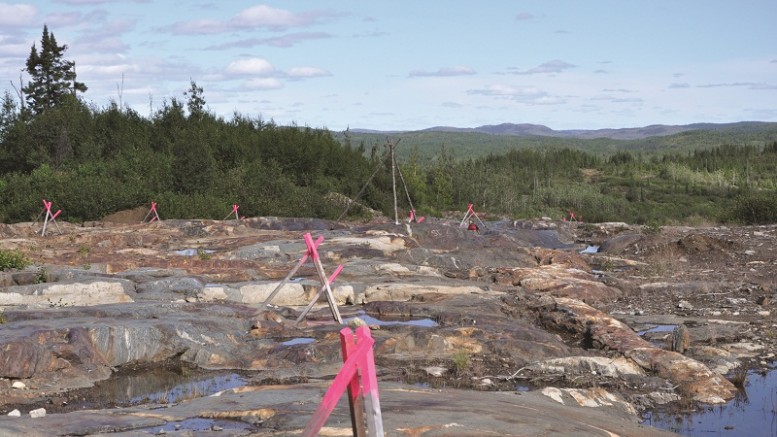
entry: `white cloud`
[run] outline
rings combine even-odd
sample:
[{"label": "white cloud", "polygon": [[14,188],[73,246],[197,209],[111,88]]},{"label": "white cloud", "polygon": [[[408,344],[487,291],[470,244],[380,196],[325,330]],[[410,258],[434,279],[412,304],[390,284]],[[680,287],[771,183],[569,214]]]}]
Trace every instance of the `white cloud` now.
[{"label": "white cloud", "polygon": [[0,57],[26,57],[30,54],[31,45],[29,41],[19,38],[8,37],[0,35]]},{"label": "white cloud", "polygon": [[245,82],[245,87],[251,90],[270,90],[283,88],[281,81],[275,78],[255,78],[249,80]]},{"label": "white cloud", "polygon": [[288,77],[301,78],[320,77],[327,76],[331,76],[330,72],[324,69],[315,67],[292,67],[288,72]]},{"label": "white cloud", "polygon": [[468,75],[472,75],[477,74],[475,70],[469,67],[463,66],[457,66],[453,67],[445,67],[441,68],[436,71],[414,70],[409,73],[408,77],[444,77]]},{"label": "white cloud", "polygon": [[502,84],[493,84],[480,89],[476,89],[468,90],[467,93],[471,95],[481,95],[493,97],[509,99],[510,100],[528,104],[540,104],[544,105],[565,103],[565,99],[555,96],[551,96],[546,92],[534,87],[518,87]]},{"label": "white cloud", "polygon": [[305,23],[301,16],[296,15],[289,11],[275,8],[265,5],[259,5],[244,10],[237,14],[231,21],[240,26],[280,28],[285,28],[300,25]]},{"label": "white cloud", "polygon": [[697,85],[697,88],[745,88],[753,90],[771,90],[777,88],[777,86],[762,82],[730,82],[728,83],[713,83],[701,85]]},{"label": "white cloud", "polygon": [[121,77],[122,73],[142,71],[139,65],[133,64],[116,64],[112,65],[92,65],[78,66],[79,74],[86,74],[91,73],[96,75],[114,77]]},{"label": "white cloud", "polygon": [[561,60],[551,60],[531,69],[522,71],[515,71],[514,74],[523,75],[538,74],[559,73],[567,70],[576,66]]},{"label": "white cloud", "polygon": [[172,28],[172,33],[177,34],[189,35],[190,34],[212,34],[224,32],[228,30],[228,26],[223,22],[215,20],[210,20],[205,19],[201,20],[191,20],[193,21],[175,23]]},{"label": "white cloud", "polygon": [[26,4],[18,4],[0,3],[0,27],[23,27],[33,24],[38,11],[34,6]]},{"label": "white cloud", "polygon": [[519,21],[523,21],[530,20],[534,18],[532,14],[528,12],[521,12],[517,14],[515,18]]},{"label": "white cloud", "polygon": [[262,28],[279,31],[295,27],[307,26],[319,23],[336,15],[332,13],[323,11],[315,11],[298,14],[282,9],[273,8],[266,5],[257,5],[241,11],[230,19],[225,21],[211,20],[198,20],[174,23],[170,31],[177,34],[212,34],[244,29],[251,30]]},{"label": "white cloud", "polygon": [[248,48],[260,45],[265,45],[275,47],[291,47],[301,42],[308,40],[326,39],[331,38],[330,34],[323,32],[307,32],[305,33],[292,33],[278,37],[266,38],[252,38],[215,45],[207,47],[206,50],[221,50],[231,48]]},{"label": "white cloud", "polygon": [[271,63],[264,59],[260,58],[251,58],[249,59],[243,59],[231,62],[226,69],[227,73],[238,75],[252,75],[267,76],[273,74],[275,70]]},{"label": "white cloud", "polygon": [[[56,0],[56,2],[71,5],[95,5],[109,3],[117,3],[117,0]],[[137,3],[149,3],[151,0],[126,0],[126,2]]]}]

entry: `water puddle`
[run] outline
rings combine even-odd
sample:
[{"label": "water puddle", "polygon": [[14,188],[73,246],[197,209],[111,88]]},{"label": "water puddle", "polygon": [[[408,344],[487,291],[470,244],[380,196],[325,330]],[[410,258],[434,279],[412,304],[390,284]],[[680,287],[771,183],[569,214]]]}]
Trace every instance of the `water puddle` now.
[{"label": "water puddle", "polygon": [[639,331],[637,331],[638,335],[643,336],[656,333],[664,333],[664,334],[673,332],[673,331],[677,325],[671,324],[665,325],[656,325],[651,328]]},{"label": "water puddle", "polygon": [[744,390],[739,392],[737,396],[726,404],[715,406],[700,406],[698,410],[687,414],[657,411],[649,412],[644,415],[643,424],[674,432],[684,436],[694,437],[699,436],[768,436],[777,437],[777,370],[772,370],[765,374],[755,371],[749,371],[745,385]]},{"label": "water puddle", "polygon": [[302,344],[310,344],[315,342],[316,340],[315,338],[301,337],[299,338],[294,338],[280,343],[281,345],[286,346],[290,346]]},{"label": "water puddle", "polygon": [[428,318],[418,319],[383,320],[372,317],[363,312],[359,312],[357,316],[345,319],[343,324],[347,324],[357,317],[369,325],[386,326],[406,326],[429,327],[435,327],[439,326],[438,323],[433,320]]},{"label": "water puddle", "polygon": [[240,374],[228,373],[213,374],[200,371],[183,369],[178,371],[163,368],[145,370],[141,372],[128,374],[117,374],[107,380],[96,383],[93,388],[78,390],[77,397],[84,400],[78,404],[82,407],[91,407],[104,408],[105,405],[133,405],[147,403],[175,403],[200,397],[208,396],[220,391],[247,385],[246,381]]},{"label": "water puddle", "polygon": [[237,421],[196,418],[191,418],[175,422],[169,422],[165,425],[146,428],[142,430],[151,432],[158,435],[160,432],[208,431],[237,430],[248,430],[253,428],[248,423]]},{"label": "water puddle", "polygon": [[666,337],[672,333],[677,325],[671,324],[664,325],[655,325],[648,329],[637,331],[637,334],[644,339],[649,342],[654,346],[660,348],[664,346]]},{"label": "water puddle", "polygon": [[186,249],[176,250],[172,252],[175,254],[181,256],[191,256],[189,257],[200,255],[208,255],[216,252],[214,250],[196,249],[190,248],[192,249]]}]

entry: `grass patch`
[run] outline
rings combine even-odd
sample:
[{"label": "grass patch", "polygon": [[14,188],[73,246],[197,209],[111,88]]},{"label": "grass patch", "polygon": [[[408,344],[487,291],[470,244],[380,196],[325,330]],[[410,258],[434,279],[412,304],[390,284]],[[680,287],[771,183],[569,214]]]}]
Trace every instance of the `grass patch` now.
[{"label": "grass patch", "polygon": [[470,367],[470,355],[466,350],[461,350],[454,353],[452,357],[455,368],[458,373],[462,372],[466,370]]},{"label": "grass patch", "polygon": [[734,370],[731,377],[731,381],[737,388],[742,389],[744,388],[747,380],[748,372],[744,366],[740,366]]}]

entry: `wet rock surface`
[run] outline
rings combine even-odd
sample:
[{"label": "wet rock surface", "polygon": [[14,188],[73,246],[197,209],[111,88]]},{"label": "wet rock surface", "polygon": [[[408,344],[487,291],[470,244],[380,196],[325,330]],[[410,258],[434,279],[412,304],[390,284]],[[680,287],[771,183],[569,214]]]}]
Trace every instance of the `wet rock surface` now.
[{"label": "wet rock surface", "polygon": [[[210,433],[221,435],[288,435],[303,429],[341,363],[338,326],[323,298],[299,324],[300,313],[321,288],[312,262],[303,265],[263,313],[257,310],[304,253],[303,233],[326,238],[318,250],[327,274],[343,264],[344,268],[331,289],[346,324],[359,317],[372,326],[387,435],[666,435],[662,431],[639,425],[640,413],[668,402],[722,403],[736,396],[732,375],[737,369],[768,369],[775,354],[777,331],[773,306],[777,296],[776,226],[646,229],[621,223],[584,224],[544,221],[493,222],[480,234],[458,228],[458,221],[429,220],[411,227],[391,223],[337,224],[319,220],[268,218],[228,221],[168,221],[142,225],[105,222],[77,225],[61,223],[61,232],[40,237],[30,224],[0,225],[0,248],[21,250],[34,264],[24,271],[0,272],[0,435],[122,435]],[[341,403],[328,423],[329,435],[350,431],[347,404]],[[42,408],[46,415],[32,419],[29,412]]]}]

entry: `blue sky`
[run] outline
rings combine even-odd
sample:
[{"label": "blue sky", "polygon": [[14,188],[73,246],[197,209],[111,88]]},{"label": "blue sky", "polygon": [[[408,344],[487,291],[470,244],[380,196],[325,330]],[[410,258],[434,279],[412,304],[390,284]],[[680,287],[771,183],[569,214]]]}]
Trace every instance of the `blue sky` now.
[{"label": "blue sky", "polygon": [[587,1],[446,1],[396,0],[389,2],[340,0],[251,1],[103,0],[21,0],[0,3],[0,75],[5,89],[12,92],[33,43],[39,45],[44,22],[60,44],[69,45],[65,57],[76,62],[79,79],[90,88],[82,97],[100,108],[118,100],[146,116],[171,98],[183,99],[192,79],[203,88],[208,110],[228,119],[236,112],[248,117],[339,131],[348,127],[387,130],[413,130],[436,126],[472,127],[509,122],[543,124],[555,129],[592,129],[703,122],[777,121],[777,0],[724,1],[720,0]]}]

